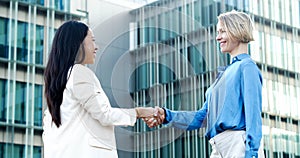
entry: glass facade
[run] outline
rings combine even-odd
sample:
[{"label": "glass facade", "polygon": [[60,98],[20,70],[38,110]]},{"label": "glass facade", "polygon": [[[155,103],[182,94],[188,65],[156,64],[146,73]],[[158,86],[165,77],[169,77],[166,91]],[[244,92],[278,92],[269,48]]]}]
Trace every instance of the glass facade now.
[{"label": "glass facade", "polygon": [[[135,37],[130,40],[133,45],[130,52],[136,68],[132,77],[136,79],[131,81],[131,93],[137,106],[164,106],[176,110],[196,110],[201,108],[205,99],[204,94],[207,87],[214,81],[217,67],[227,65],[230,61],[230,57],[221,53],[215,39],[217,18],[220,13],[232,10],[239,10],[248,13],[255,22],[255,41],[249,44],[249,52],[263,74],[263,130],[264,150],[266,157],[300,157],[300,102],[299,98],[300,94],[300,56],[297,51],[300,47],[300,25],[299,21],[300,13],[300,0],[247,0],[243,1],[233,0],[222,1],[218,0],[162,0],[142,7],[131,12],[135,19],[133,27]],[[135,128],[136,132],[150,132],[154,130],[161,132],[163,128],[167,132],[141,137],[153,145],[149,147],[142,146],[136,149],[135,157],[143,158],[150,157],[204,157],[209,157],[211,149],[206,138],[204,138],[203,129],[184,132],[178,137],[175,130],[164,126],[154,129],[148,129],[144,123],[140,122]],[[160,142],[167,136],[174,141],[164,144]],[[140,139],[136,139],[137,147],[140,143]]]},{"label": "glass facade", "polygon": [[57,28],[63,21],[71,19],[80,19],[84,20],[86,17],[71,12],[70,0],[18,0],[20,1],[13,0],[11,1],[0,1],[0,92],[0,158],[39,158],[43,157],[42,128],[42,123],[43,111],[46,104],[43,95],[44,86],[43,85],[43,74],[54,33]]},{"label": "glass facade", "polygon": [[[12,34],[14,30],[17,30],[16,48],[17,50],[17,59],[18,61],[27,62],[34,64],[38,64],[43,65],[43,51],[44,30],[44,26],[29,24],[26,22],[18,21],[17,24],[17,29],[13,28],[11,30]],[[7,18],[0,17],[0,24],[1,28],[0,33],[0,49],[1,47],[0,53],[0,57],[8,59],[9,58],[8,53],[9,55],[9,45],[8,41],[9,35],[7,32],[9,31],[9,22],[14,22],[13,20],[11,21]],[[35,32],[35,41],[33,43],[32,39],[28,38],[30,35],[29,33],[34,36],[33,32]],[[10,58],[14,60],[14,54],[11,54]],[[11,39],[11,43],[15,43],[15,39]],[[14,47],[10,47],[12,52],[13,51]],[[33,60],[33,55],[35,55],[35,60]],[[33,44],[35,44],[35,47],[33,47]],[[31,48],[31,50],[28,49]],[[35,51],[35,53],[32,52]],[[30,42],[28,41],[31,40]]]},{"label": "glass facade", "polygon": [[59,11],[70,11],[70,4],[69,0],[20,0],[18,1],[22,3],[32,4],[36,5],[45,6],[45,3],[49,3],[49,5],[50,7],[55,9]]},{"label": "glass facade", "polygon": [[[10,144],[0,143],[1,158],[22,158],[26,157],[25,154],[25,147],[24,145],[14,144]],[[33,158],[41,158],[41,147],[37,146],[34,146],[33,149]]]}]

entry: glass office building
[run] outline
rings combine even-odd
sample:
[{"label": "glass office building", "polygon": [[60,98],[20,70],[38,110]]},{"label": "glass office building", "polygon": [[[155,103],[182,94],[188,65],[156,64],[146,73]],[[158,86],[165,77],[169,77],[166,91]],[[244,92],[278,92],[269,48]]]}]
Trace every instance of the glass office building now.
[{"label": "glass office building", "polygon": [[[230,57],[221,53],[215,39],[216,33],[217,16],[225,11],[237,10],[247,12],[255,23],[255,41],[249,44],[249,52],[263,74],[263,130],[264,150],[266,157],[275,158],[300,157],[300,64],[300,55],[298,51],[300,47],[300,0],[294,0],[164,0],[160,0],[129,12],[130,19],[125,23],[119,23],[123,27],[128,26],[128,32],[124,31],[116,35],[111,42],[106,45],[96,71],[102,83],[113,103],[121,107],[127,102],[125,93],[127,89],[132,99],[130,103],[134,106],[163,106],[176,110],[197,110],[201,108],[205,98],[205,91],[214,80],[219,66],[230,64]],[[132,130],[138,134],[133,143],[135,147],[132,152],[136,158],[161,157],[173,157],[180,158],[184,157],[199,158],[209,157],[211,149],[208,140],[204,137],[205,129],[185,132],[163,126],[149,130],[141,120]],[[105,63],[109,55],[113,64]],[[104,71],[108,78],[101,76],[100,71]],[[109,65],[111,73],[105,70]]]},{"label": "glass office building", "polygon": [[[2,0],[0,2],[0,97],[0,158],[21,158],[30,157],[38,158],[42,157],[42,125],[43,107],[46,105],[43,97],[43,74],[45,65],[50,48],[50,44],[56,29],[64,20],[73,19],[85,19],[85,13],[81,13],[74,12],[69,0]],[[84,2],[82,8],[85,9]]]}]

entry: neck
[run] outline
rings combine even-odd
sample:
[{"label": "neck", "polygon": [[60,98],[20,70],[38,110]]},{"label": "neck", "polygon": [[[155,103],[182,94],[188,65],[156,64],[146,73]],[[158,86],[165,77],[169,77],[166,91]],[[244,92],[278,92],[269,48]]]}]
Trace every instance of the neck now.
[{"label": "neck", "polygon": [[248,51],[248,43],[242,43],[240,42],[236,48],[230,52],[229,53],[231,57],[232,58],[233,58],[238,55],[241,54],[249,52]]}]

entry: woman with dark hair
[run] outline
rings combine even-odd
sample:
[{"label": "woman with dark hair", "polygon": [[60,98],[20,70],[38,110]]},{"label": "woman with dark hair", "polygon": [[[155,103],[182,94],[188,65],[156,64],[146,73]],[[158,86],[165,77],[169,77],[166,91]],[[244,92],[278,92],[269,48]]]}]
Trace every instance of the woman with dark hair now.
[{"label": "woman with dark hair", "polygon": [[104,154],[106,158],[114,158],[118,157],[116,147],[114,131],[114,126],[133,126],[138,118],[147,117],[151,116],[156,112],[154,108],[138,108],[130,109],[112,108],[107,97],[102,89],[99,81],[93,72],[84,65],[94,63],[97,49],[93,32],[86,24],[75,21],[67,21],[57,31],[53,40],[52,48],[50,53],[48,62],[44,73],[45,87],[45,95],[47,102],[48,109],[45,110],[44,123],[43,129],[44,155],[45,158],[59,158],[64,157],[68,158],[75,157],[99,157]]}]

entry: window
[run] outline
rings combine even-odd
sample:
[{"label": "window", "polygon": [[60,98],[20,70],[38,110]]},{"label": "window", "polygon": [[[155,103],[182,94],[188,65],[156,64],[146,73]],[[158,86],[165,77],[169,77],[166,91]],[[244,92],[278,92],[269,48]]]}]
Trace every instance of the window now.
[{"label": "window", "polygon": [[259,15],[259,10],[260,6],[259,8],[260,4],[259,6],[259,0],[254,0],[249,3],[250,7],[250,11],[254,14]]},{"label": "window", "polygon": [[44,6],[44,0],[35,0],[36,2],[36,4],[40,4],[40,5]]},{"label": "window", "polygon": [[22,0],[20,1],[27,2],[35,4],[39,4],[43,6],[44,6],[44,0]]},{"label": "window", "polygon": [[36,52],[35,57],[35,64],[38,64],[43,65],[43,47],[44,31],[44,27],[42,26],[37,25],[36,28],[36,47],[35,54]]},{"label": "window", "polygon": [[26,83],[20,82],[16,82],[15,103],[15,121],[16,123],[25,124],[26,122]]},{"label": "window", "polygon": [[41,95],[43,95],[42,90],[42,85],[35,85],[34,98],[34,125],[38,126],[42,126],[42,100],[43,96]]},{"label": "window", "polygon": [[55,9],[60,10],[62,10],[63,11],[65,7],[65,5],[64,0],[55,0]]},{"label": "window", "polygon": [[[29,62],[34,64],[38,64],[42,65],[43,63],[43,49],[44,31],[44,27],[39,25],[36,25],[36,30],[33,29],[33,24],[29,24],[31,25],[31,32],[29,36],[28,31],[28,27],[29,27],[28,23],[18,21],[17,32],[17,60],[19,61],[28,62],[29,59]],[[35,52],[33,52],[33,40],[35,40]],[[30,44],[30,52],[30,56],[28,56],[28,44]],[[33,63],[33,57],[34,57],[33,53],[35,53],[35,63]],[[28,39],[30,35],[30,42],[31,43],[29,43]],[[33,36],[35,31],[36,34],[35,37]],[[0,24],[1,26],[1,21]],[[0,44],[1,46],[1,41]]]},{"label": "window", "polygon": [[24,158],[25,156],[25,147],[24,145],[14,144],[8,144],[0,143],[0,156],[1,158],[3,157],[7,158],[5,157],[14,158]]},{"label": "window", "polygon": [[8,37],[7,30],[8,32],[7,27],[7,19],[3,18],[0,18],[0,59],[1,57],[4,58],[8,58],[8,48],[7,35]]},{"label": "window", "polygon": [[292,18],[291,22],[293,26],[298,27],[299,29],[300,23],[299,24],[300,19],[300,1],[298,0],[292,0],[291,3],[291,9],[290,14]]},{"label": "window", "polygon": [[206,71],[206,62],[203,56],[204,54],[197,48],[195,47],[197,46],[191,46],[189,47],[188,48],[188,61],[192,69],[191,71],[192,71],[196,74],[200,74]]},{"label": "window", "polygon": [[[291,6],[290,1],[281,1],[280,7],[281,5],[282,9],[282,13],[281,16],[282,14],[282,20],[283,18],[282,22],[283,20],[287,25],[291,25],[292,24],[291,21],[291,17],[295,18],[293,16],[295,15],[291,14],[292,11],[290,6],[290,4]],[[297,18],[297,15],[296,16]]]},{"label": "window", "polygon": [[[282,10],[283,10],[283,6],[280,5],[280,1],[278,0],[275,0],[271,1],[271,3],[272,4],[270,9],[271,13],[271,18],[276,21],[281,21],[280,15],[283,15],[284,17]],[[287,2],[286,0],[285,4]]]},{"label": "window", "polygon": [[41,149],[42,151],[41,147],[37,146],[34,146],[33,149],[33,158],[41,158],[42,157],[41,152],[42,154]]},{"label": "window", "polygon": [[6,109],[7,109],[6,105],[6,101],[7,87],[7,81],[3,79],[0,79],[0,121],[1,121],[5,122],[6,120]]},{"label": "window", "polygon": [[269,0],[264,0],[263,3],[263,8],[262,6],[263,10],[263,15],[262,16],[266,17],[264,18],[269,18],[270,16],[270,7],[271,5]]},{"label": "window", "polygon": [[[7,158],[5,157],[14,158],[25,158],[25,146],[23,145],[16,144],[0,143],[0,158]],[[41,147],[39,146],[33,146],[33,158],[41,158]]]},{"label": "window", "polygon": [[27,62],[28,58],[28,42],[27,37],[28,39],[27,27],[27,23],[21,22],[18,21],[17,32],[17,60]]}]

